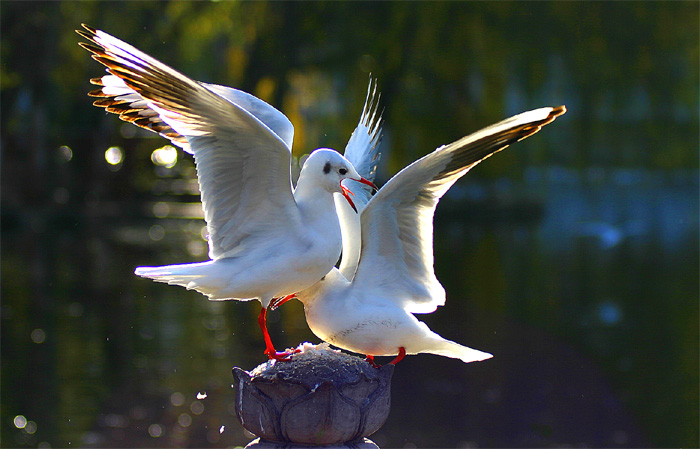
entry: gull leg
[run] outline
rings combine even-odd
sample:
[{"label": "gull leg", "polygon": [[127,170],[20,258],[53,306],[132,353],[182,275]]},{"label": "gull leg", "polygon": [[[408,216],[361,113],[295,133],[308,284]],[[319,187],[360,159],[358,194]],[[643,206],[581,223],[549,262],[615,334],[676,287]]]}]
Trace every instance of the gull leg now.
[{"label": "gull leg", "polygon": [[390,362],[390,364],[395,365],[402,360],[406,356],[406,352],[404,347],[400,347],[399,350],[399,352],[396,358]]},{"label": "gull leg", "polygon": [[291,352],[277,352],[275,349],[268,331],[266,322],[267,308],[263,307],[259,315],[258,319],[258,323],[262,331],[265,344],[266,348],[264,352],[271,360],[286,361],[290,361],[290,356],[295,353],[300,351],[298,350],[294,350]]},{"label": "gull leg", "polygon": [[287,295],[283,297],[273,298],[269,306],[270,310],[275,310],[282,305],[292,299],[296,297],[296,296],[295,292],[294,294]]},{"label": "gull leg", "polygon": [[374,356],[370,355],[366,355],[365,361],[366,361],[373,367],[378,369],[379,367],[380,369],[380,365],[376,364],[374,360]]}]

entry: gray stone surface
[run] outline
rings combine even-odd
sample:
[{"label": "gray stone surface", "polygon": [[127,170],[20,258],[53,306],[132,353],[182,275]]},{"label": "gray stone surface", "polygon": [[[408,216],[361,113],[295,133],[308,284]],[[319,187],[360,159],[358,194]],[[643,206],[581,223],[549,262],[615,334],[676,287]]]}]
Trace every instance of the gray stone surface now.
[{"label": "gray stone surface", "polygon": [[305,445],[327,445],[368,447],[363,439],[378,430],[387,419],[390,407],[390,384],[394,366],[386,365],[378,369],[371,366],[361,358],[331,350],[325,345],[316,346],[305,344],[302,348],[304,352],[292,356],[289,362],[268,362],[260,365],[250,372],[237,367],[232,370],[236,381],[236,413],[243,427],[262,439],[262,443],[293,443]]},{"label": "gray stone surface", "polygon": [[[305,445],[299,445],[292,443],[270,442],[257,438],[244,447],[247,449],[307,449],[311,446]],[[371,439],[363,438],[356,441],[343,444],[337,444],[322,446],[325,449],[380,449]]]}]

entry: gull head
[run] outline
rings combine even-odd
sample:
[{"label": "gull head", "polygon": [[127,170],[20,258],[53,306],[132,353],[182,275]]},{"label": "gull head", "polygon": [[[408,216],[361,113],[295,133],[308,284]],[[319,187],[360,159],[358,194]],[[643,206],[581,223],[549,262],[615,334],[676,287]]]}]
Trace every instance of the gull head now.
[{"label": "gull head", "polygon": [[336,151],[331,149],[324,148],[318,149],[311,153],[304,164],[300,173],[299,180],[308,179],[316,185],[332,193],[341,193],[356,212],[358,212],[351,198],[352,194],[349,190],[342,185],[342,181],[348,179],[365,184],[376,190],[376,186],[370,181],[360,176],[354,167],[346,158]]}]

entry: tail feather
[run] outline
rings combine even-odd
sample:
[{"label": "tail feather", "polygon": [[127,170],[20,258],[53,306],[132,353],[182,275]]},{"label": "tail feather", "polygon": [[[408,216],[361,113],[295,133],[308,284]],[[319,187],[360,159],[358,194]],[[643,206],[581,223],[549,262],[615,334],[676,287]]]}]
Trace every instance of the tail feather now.
[{"label": "tail feather", "polygon": [[216,275],[217,273],[212,268],[213,261],[208,262],[151,267],[137,267],[135,271],[136,275],[159,282],[181,286],[189,290],[195,290],[207,296],[212,300],[231,299],[217,294],[225,287],[225,283]]},{"label": "tail feather", "polygon": [[186,265],[176,265],[152,267],[137,267],[135,271],[136,275],[154,280],[160,282],[185,286],[189,282],[194,279],[201,278],[205,275],[192,270],[192,267],[196,269],[198,264],[188,264]]},{"label": "tail feather", "polygon": [[429,349],[430,350],[423,351],[430,353],[443,356],[460,359],[465,363],[469,363],[477,361],[482,361],[493,357],[492,354],[484,352],[464,346],[448,340],[443,340],[440,345]]}]

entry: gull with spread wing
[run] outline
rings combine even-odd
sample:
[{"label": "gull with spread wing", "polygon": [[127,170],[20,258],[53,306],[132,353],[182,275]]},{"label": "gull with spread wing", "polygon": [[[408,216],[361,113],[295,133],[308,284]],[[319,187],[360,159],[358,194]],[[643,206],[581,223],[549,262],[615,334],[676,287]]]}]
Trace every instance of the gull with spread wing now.
[{"label": "gull with spread wing", "polygon": [[467,363],[491,358],[491,354],[466,347],[438,336],[412,314],[430,313],[445,304],[445,290],[434,275],[432,250],[433,216],[438,202],[454,182],[483,160],[513,143],[532,135],[567,111],[564,106],[537,109],[514,116],[440,148],[406,167],[386,183],[368,202],[361,211],[361,252],[356,272],[350,278],[335,267],[315,285],[295,295],[303,303],[308,326],[319,338],[340,348],[367,355],[368,361],[374,365],[374,356],[398,355],[391,363],[395,364],[407,354],[430,353],[459,359]]},{"label": "gull with spread wing", "polygon": [[138,267],[135,273],[147,278],[196,290],[212,300],[258,300],[263,304],[259,319],[269,357],[284,360],[290,354],[276,352],[267,331],[265,314],[272,299],[295,293],[314,284],[334,266],[341,253],[341,232],[334,199],[336,193],[344,196],[348,204],[354,209],[351,193],[342,183],[346,179],[360,182],[374,188],[371,182],[361,177],[347,159],[334,150],[319,149],[311,153],[301,171],[294,190],[291,181],[291,154],[293,126],[281,112],[254,96],[232,88],[195,81],[122,41],[102,31],[83,25],[86,31],[76,31],[92,43],[80,43],[82,47],[93,53],[93,58],[107,67],[108,75],[91,81],[101,87],[90,95],[102,97],[94,103],[125,120],[162,135],[194,156],[208,234],[210,260],[205,262],[154,267]]}]

